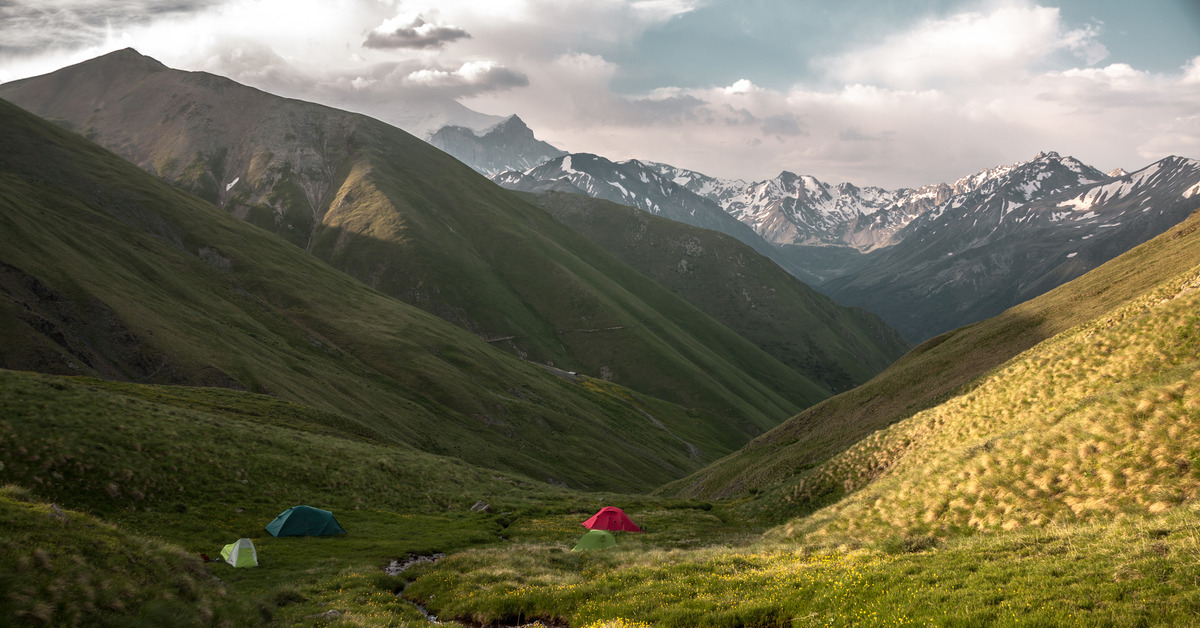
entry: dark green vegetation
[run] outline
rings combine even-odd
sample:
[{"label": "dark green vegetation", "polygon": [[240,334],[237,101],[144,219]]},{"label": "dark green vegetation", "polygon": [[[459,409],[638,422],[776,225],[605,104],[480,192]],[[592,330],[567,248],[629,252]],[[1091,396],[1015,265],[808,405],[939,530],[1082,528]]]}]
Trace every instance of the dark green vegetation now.
[{"label": "dark green vegetation", "polygon": [[375,291],[296,248],[150,176],[104,150],[5,103],[0,103],[0,132],[5,149],[0,156],[0,321],[0,367],[66,374],[86,374],[133,381],[238,387],[337,413],[350,430],[386,443],[405,443],[493,468],[522,471],[534,477],[594,488],[647,488],[700,467],[708,459],[732,449],[754,425],[734,425],[710,412],[683,409],[600,380],[556,375],[506,354],[438,318]]},{"label": "dark green vegetation", "polygon": [[[193,191],[235,215],[283,237],[379,291],[426,310],[519,357],[600,378],[690,408],[700,408],[741,434],[727,442],[734,447],[832,393],[816,382],[825,374],[861,371],[836,355],[815,355],[806,371],[793,369],[515,195],[505,191],[447,155],[397,129],[365,117],[271,95],[207,74],[175,71],[127,49],[44,76],[6,84],[0,94],[35,113],[75,129],[167,181]],[[870,326],[856,335],[870,342]],[[855,317],[843,325],[854,328],[863,324]]]},{"label": "dark green vegetation", "polygon": [[693,227],[615,203],[576,194],[545,192],[531,198],[560,222],[575,229],[619,259],[648,276],[746,338],[776,358],[834,392],[846,391],[886,368],[911,347],[879,318],[861,309],[842,307],[815,291],[730,236],[717,232]]},{"label": "dark green vegetation", "polygon": [[[682,528],[697,545],[696,526],[745,536],[745,532],[707,514],[703,503],[574,493],[515,474],[501,473],[369,438],[354,423],[322,411],[245,392],[146,385],[0,370],[0,481],[10,485],[0,495],[5,525],[0,544],[0,615],[31,625],[67,625],[109,620],[119,625],[142,614],[146,625],[249,625],[273,619],[285,623],[314,624],[302,618],[336,608],[361,614],[384,613],[383,626],[398,618],[420,619],[414,608],[393,595],[405,581],[382,572],[390,560],[501,542],[501,535],[517,539],[546,537],[553,528],[566,544],[583,532],[578,524],[602,504],[618,501],[639,511],[661,512],[645,521],[672,543],[689,544],[679,526],[694,514],[700,521]],[[262,528],[287,506],[305,504],[333,510],[348,535],[322,538],[272,538]],[[244,536],[255,540],[261,567],[236,571],[222,563],[205,565],[195,559],[201,551],[215,557],[222,546]],[[490,503],[493,514],[469,511],[477,499]]]},{"label": "dark green vegetation", "polygon": [[182,625],[249,624],[261,619],[245,599],[227,597],[227,591],[214,580],[201,559],[174,546],[133,534],[85,514],[34,500],[26,490],[11,485],[0,487],[0,519],[4,524],[4,534],[0,538],[0,609],[7,625],[134,625],[130,618],[139,618],[140,625]]}]

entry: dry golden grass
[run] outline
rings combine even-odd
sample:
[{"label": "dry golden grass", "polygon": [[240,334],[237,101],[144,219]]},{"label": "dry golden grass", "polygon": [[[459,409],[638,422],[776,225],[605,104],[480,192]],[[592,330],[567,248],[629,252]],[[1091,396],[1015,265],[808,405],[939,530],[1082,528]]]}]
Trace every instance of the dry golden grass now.
[{"label": "dry golden grass", "polygon": [[815,491],[834,485],[854,495],[805,519],[796,519],[775,531],[782,537],[806,536],[834,543],[893,534],[911,536],[1041,526],[1103,518],[1120,518],[1165,512],[1200,494],[1200,321],[1200,271],[1198,267],[1104,317],[1075,328],[1025,352],[963,394],[871,436],[822,465],[789,488],[791,500],[813,500]]}]

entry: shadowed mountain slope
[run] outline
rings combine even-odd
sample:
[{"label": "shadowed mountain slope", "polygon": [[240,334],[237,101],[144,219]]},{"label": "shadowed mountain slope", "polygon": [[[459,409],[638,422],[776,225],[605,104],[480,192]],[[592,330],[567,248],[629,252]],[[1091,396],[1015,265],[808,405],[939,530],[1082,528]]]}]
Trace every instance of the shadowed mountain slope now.
[{"label": "shadowed mountain slope", "polygon": [[515,471],[576,486],[647,488],[698,467],[742,438],[744,433],[713,413],[683,409],[600,380],[553,373],[498,350],[441,319],[375,291],[295,247],[153,177],[98,146],[0,100],[0,282],[0,367],[144,382],[240,388],[302,403],[340,416],[351,432],[384,442],[400,442],[488,467]]},{"label": "shadowed mountain slope", "polygon": [[264,93],[209,74],[174,71],[129,49],[49,74],[1,86],[0,93],[37,114],[79,131],[147,170],[281,236],[376,289],[435,314],[522,358],[596,376],[687,406],[711,410],[746,436],[757,434],[829,393],[513,194],[506,192],[454,159],[406,133],[369,118]]},{"label": "shadowed mountain slope", "polygon": [[[826,474],[823,469],[836,456],[874,433],[963,394],[979,385],[979,378],[1037,344],[1077,326],[1109,316],[1162,286],[1170,287],[1177,278],[1200,264],[1200,215],[1194,213],[1188,220],[1078,279],[990,319],[949,332],[923,343],[867,384],[837,396],[799,414],[740,450],[689,478],[670,484],[665,491],[696,496],[730,496],[758,490],[757,505],[747,506],[771,517],[807,512],[815,506],[828,503],[845,493],[848,478]],[[804,485],[803,498],[793,488]],[[1172,330],[1160,330],[1169,337]]]},{"label": "shadowed mountain slope", "polygon": [[715,231],[696,228],[627,206],[578,194],[545,192],[534,197],[536,202],[562,223],[574,228],[621,260],[645,274],[751,341],[784,363],[836,393],[865,382],[900,357],[910,346],[880,319],[862,309],[844,308],[801,282],[736,239]]}]

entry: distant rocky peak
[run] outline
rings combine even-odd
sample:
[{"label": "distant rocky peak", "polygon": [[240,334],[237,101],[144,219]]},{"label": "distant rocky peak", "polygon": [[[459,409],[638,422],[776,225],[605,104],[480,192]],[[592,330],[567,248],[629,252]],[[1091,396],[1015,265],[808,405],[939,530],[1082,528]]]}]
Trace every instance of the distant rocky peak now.
[{"label": "distant rocky peak", "polygon": [[1117,167],[1107,173],[1107,176],[1111,178],[1116,178],[1126,176],[1129,174],[1127,171],[1120,167]]},{"label": "distant rocky peak", "polygon": [[514,114],[510,116],[481,135],[481,137],[491,136],[495,136],[510,140],[534,140],[534,133],[524,122],[520,117]]},{"label": "distant rocky peak", "polygon": [[[1027,196],[1039,188],[1043,193],[1067,185],[1096,182],[1107,178],[1103,173],[1070,156],[1064,157],[1053,151],[1040,151],[1029,161],[994,167],[960,178],[951,185],[954,194],[966,194],[976,191],[990,193],[998,189],[1014,185],[1023,186]],[[1051,185],[1043,185],[1044,181]]]},{"label": "distant rocky peak", "polygon": [[495,125],[480,132],[461,126],[445,126],[429,136],[427,141],[487,176],[492,176],[511,170],[524,172],[548,160],[567,153],[545,142],[537,140],[532,130],[516,115],[512,115]]}]

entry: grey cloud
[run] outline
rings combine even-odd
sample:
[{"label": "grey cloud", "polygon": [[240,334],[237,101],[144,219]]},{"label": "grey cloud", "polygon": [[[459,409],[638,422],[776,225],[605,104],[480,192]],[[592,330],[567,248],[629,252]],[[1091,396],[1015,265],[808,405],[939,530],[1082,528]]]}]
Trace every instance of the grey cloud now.
[{"label": "grey cloud", "polygon": [[808,134],[808,132],[794,115],[786,114],[780,114],[764,118],[761,125],[761,131],[767,135],[794,137]]},{"label": "grey cloud", "polygon": [[882,138],[872,136],[864,133],[857,128],[852,127],[848,127],[840,130],[838,134],[838,140],[845,142],[870,142],[881,141]]},{"label": "grey cloud", "polygon": [[367,48],[386,49],[423,49],[440,48],[449,43],[457,40],[472,37],[469,33],[463,29],[451,26],[428,24],[419,15],[412,23],[399,27],[392,31],[381,33],[377,31],[372,31],[362,45]]},{"label": "grey cloud", "polygon": [[761,120],[748,110],[744,108],[736,108],[727,104],[722,108],[723,117],[721,121],[727,126],[742,126],[753,125]]},{"label": "grey cloud", "polygon": [[655,99],[643,98],[625,100],[622,115],[629,121],[635,121],[640,125],[651,125],[667,123],[675,123],[696,121],[701,109],[706,103],[700,99],[689,95]]}]

